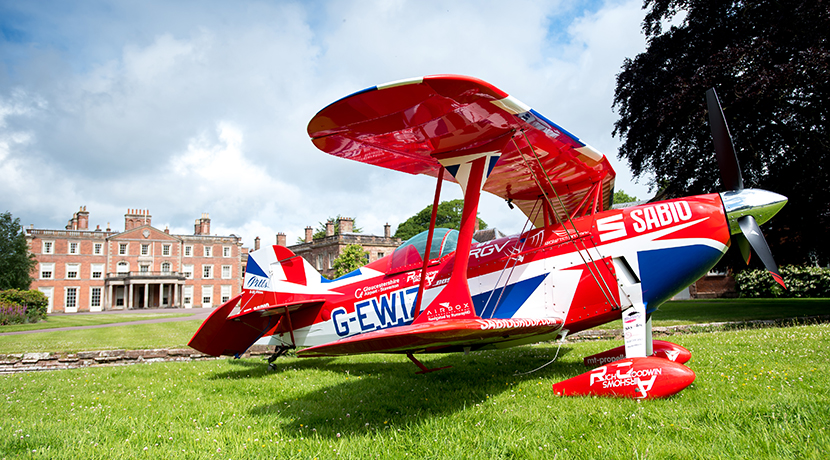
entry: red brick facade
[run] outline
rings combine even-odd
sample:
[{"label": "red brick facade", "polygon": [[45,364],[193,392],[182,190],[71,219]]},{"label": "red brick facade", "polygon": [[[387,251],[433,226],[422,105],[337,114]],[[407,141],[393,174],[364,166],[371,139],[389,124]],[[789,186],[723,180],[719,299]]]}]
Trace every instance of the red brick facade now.
[{"label": "red brick facade", "polygon": [[38,263],[32,286],[48,296],[50,312],[71,312],[122,309],[175,307],[179,308],[208,307],[219,305],[240,292],[243,274],[241,237],[210,235],[210,220],[206,213],[196,220],[194,235],[171,235],[168,230],[161,231],[151,226],[151,215],[145,210],[129,210],[125,216],[125,232],[94,230],[88,230],[88,213],[83,206],[69,222],[65,230],[25,229],[31,252],[36,256]]}]

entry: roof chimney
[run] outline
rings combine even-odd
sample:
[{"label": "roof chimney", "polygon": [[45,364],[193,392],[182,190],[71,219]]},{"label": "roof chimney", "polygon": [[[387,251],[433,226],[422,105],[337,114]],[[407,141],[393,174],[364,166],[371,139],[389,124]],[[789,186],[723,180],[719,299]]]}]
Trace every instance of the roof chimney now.
[{"label": "roof chimney", "polygon": [[354,219],[346,217],[340,217],[339,220],[339,233],[342,234],[353,233],[354,223]]},{"label": "roof chimney", "polygon": [[311,226],[307,226],[305,229],[305,243],[311,243],[313,240],[313,230]]},{"label": "roof chimney", "polygon": [[390,224],[386,223],[384,226],[384,237],[386,238],[390,238],[391,236],[391,228]]},{"label": "roof chimney", "polygon": [[276,244],[280,246],[286,246],[287,241],[286,235],[281,232],[276,234]]},{"label": "roof chimney", "polygon": [[334,224],[333,220],[328,220],[325,225],[325,231],[326,237],[333,236],[334,234]]},{"label": "roof chimney", "polygon": [[260,238],[257,236],[254,241],[254,250],[259,250],[260,248]]}]

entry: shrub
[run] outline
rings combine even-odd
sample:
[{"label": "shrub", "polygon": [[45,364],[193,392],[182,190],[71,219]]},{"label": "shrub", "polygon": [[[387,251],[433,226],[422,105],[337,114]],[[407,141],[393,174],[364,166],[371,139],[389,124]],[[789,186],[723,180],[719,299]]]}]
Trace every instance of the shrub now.
[{"label": "shrub", "polygon": [[793,266],[780,266],[780,272],[787,287],[786,291],[779,285],[766,270],[746,270],[735,275],[737,289],[742,297],[786,297],[790,298],[797,297],[801,298],[812,297],[830,297],[830,269],[817,267]]},{"label": "shrub", "polygon": [[19,324],[27,322],[26,311],[27,310],[25,306],[16,305],[1,299],[0,300],[0,325]]},{"label": "shrub", "polygon": [[23,313],[25,318],[24,322],[33,323],[46,319],[48,308],[48,300],[44,294],[37,290],[28,290],[26,291],[14,289],[0,291],[0,300],[3,304],[4,309],[11,306],[23,308]]}]

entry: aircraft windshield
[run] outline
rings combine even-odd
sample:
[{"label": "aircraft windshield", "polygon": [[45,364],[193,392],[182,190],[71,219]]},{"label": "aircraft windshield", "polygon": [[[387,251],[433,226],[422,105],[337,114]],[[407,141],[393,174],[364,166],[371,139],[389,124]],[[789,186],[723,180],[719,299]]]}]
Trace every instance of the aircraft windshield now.
[{"label": "aircraft windshield", "polygon": [[[398,268],[415,263],[423,262],[423,258],[428,237],[428,231],[424,231],[408,240],[393,252],[392,263],[392,268]],[[429,259],[433,259],[441,257],[456,250],[459,231],[453,229],[435,228],[432,240]]]}]

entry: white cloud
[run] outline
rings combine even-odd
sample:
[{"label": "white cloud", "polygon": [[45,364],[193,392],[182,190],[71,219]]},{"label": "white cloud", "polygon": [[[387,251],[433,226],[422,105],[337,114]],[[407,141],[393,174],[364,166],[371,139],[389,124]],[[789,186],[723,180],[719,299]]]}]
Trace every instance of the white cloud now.
[{"label": "white cloud", "polygon": [[[610,111],[616,74],[624,58],[642,50],[640,1],[575,4],[569,2],[379,1],[360,2],[280,3],[245,2],[224,4],[149,2],[140,8],[114,3],[105,11],[93,5],[77,6],[58,20],[45,8],[17,7],[31,18],[27,35],[41,44],[1,42],[0,47],[8,57],[0,71],[0,169],[11,178],[0,185],[0,206],[41,227],[61,227],[79,205],[88,205],[91,221],[119,228],[126,208],[150,209],[157,226],[169,225],[173,232],[192,232],[192,222],[203,212],[211,213],[213,232],[239,233],[250,247],[256,235],[270,243],[280,230],[293,242],[305,228],[338,214],[354,217],[367,233],[380,234],[386,221],[394,227],[432,202],[434,179],[399,174],[329,156],[315,149],[306,135],[306,124],[322,107],[354,91],[392,80],[435,73],[462,73],[485,79],[540,111],[610,157],[619,173],[618,188],[640,194],[622,183],[627,169],[614,159],[618,142],[610,136],[615,115]],[[480,208],[482,219],[507,231],[520,231],[523,217],[495,198],[485,198]],[[460,198],[456,185],[446,184],[443,199]]]}]

